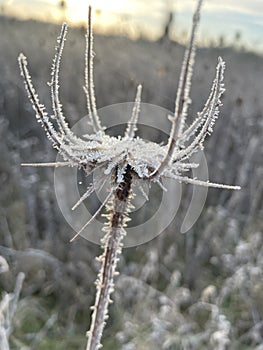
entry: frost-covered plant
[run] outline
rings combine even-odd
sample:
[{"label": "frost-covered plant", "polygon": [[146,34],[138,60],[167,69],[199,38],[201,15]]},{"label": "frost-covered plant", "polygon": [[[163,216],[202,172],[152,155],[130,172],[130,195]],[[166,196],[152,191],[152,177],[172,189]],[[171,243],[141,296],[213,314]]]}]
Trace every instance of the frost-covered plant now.
[{"label": "frost-covered plant", "polygon": [[[64,162],[32,164],[26,164],[33,166],[75,166],[89,174],[99,168],[102,178],[98,179],[100,183],[109,178],[111,182],[111,189],[99,208],[93,216],[71,240],[79,236],[84,229],[101,211],[105,205],[108,212],[104,238],[102,240],[103,254],[97,259],[101,262],[101,267],[96,284],[97,291],[90,329],[88,333],[87,350],[95,350],[101,346],[101,339],[106,320],[108,316],[108,306],[110,302],[110,296],[114,289],[114,277],[119,254],[120,254],[133,192],[132,188],[136,185],[143,191],[142,183],[158,183],[163,189],[162,182],[163,178],[170,178],[183,182],[201,186],[231,189],[239,189],[239,186],[232,186],[203,181],[186,176],[185,173],[199,165],[187,162],[193,154],[202,148],[206,136],[212,133],[215,121],[218,117],[221,104],[221,97],[224,91],[223,79],[225,67],[224,61],[219,56],[214,79],[209,97],[202,110],[188,129],[185,122],[188,112],[188,108],[191,101],[189,96],[192,76],[192,70],[195,57],[195,39],[203,0],[199,0],[193,19],[193,24],[189,44],[184,57],[175,105],[174,115],[168,117],[172,124],[168,144],[164,146],[144,140],[136,136],[137,125],[140,109],[142,86],[138,86],[132,114],[127,126],[124,136],[113,137],[106,134],[105,129],[102,125],[97,110],[93,79],[93,41],[91,17],[91,8],[89,8],[89,20],[86,40],[85,63],[85,84],[84,89],[86,96],[88,113],[94,134],[81,137],[74,135],[64,117],[59,97],[59,75],[60,63],[67,31],[67,25],[63,24],[58,43],[52,69],[50,86],[53,111],[53,115],[49,116],[40,102],[32,84],[27,65],[27,58],[21,53],[18,58],[21,74],[24,79],[26,88],[38,121],[45,130],[54,147],[63,158]],[[94,182],[75,205],[74,209],[87,198],[101,184]]]},{"label": "frost-covered plant", "polygon": [[[5,293],[0,301],[0,350],[10,350],[9,342],[9,338],[12,333],[13,329],[13,325],[12,324],[15,312],[17,308],[19,296],[21,291],[25,275],[23,272],[20,272],[16,279],[16,283],[15,288],[13,293]],[[0,274],[8,271],[9,269],[8,263],[6,261],[1,255],[0,258]]]}]

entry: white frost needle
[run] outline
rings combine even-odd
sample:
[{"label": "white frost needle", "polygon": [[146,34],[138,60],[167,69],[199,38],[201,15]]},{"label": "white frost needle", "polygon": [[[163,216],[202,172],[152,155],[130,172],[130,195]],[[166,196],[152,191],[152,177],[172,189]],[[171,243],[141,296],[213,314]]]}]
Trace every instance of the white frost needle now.
[{"label": "white frost needle", "polygon": [[142,185],[139,185],[138,187],[142,195],[145,199],[147,201],[149,201],[149,198]]}]

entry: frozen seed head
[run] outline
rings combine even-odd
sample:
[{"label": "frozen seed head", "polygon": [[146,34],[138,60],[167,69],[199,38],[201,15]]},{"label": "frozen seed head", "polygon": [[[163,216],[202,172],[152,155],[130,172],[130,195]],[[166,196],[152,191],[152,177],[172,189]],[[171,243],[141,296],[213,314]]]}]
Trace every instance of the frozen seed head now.
[{"label": "frozen seed head", "polygon": [[[35,166],[76,166],[83,169],[88,173],[93,170],[99,168],[103,178],[113,178],[113,188],[116,190],[124,180],[124,175],[128,167],[132,173],[134,180],[139,179],[148,182],[155,182],[160,185],[163,178],[170,178],[194,185],[236,190],[241,187],[201,181],[187,176],[185,173],[199,165],[189,162],[190,157],[196,152],[204,147],[204,139],[212,133],[215,122],[219,115],[219,109],[222,104],[221,99],[224,89],[224,80],[225,63],[221,57],[218,58],[214,79],[209,96],[202,110],[191,125],[186,129],[185,122],[188,112],[188,107],[190,103],[190,92],[195,53],[195,39],[200,16],[202,0],[198,0],[198,5],[194,14],[189,46],[186,51],[180,76],[179,86],[175,103],[175,111],[173,116],[168,116],[171,123],[171,130],[167,145],[163,146],[140,138],[136,136],[142,93],[142,85],[137,86],[134,106],[131,117],[127,122],[127,127],[123,136],[113,137],[106,134],[100,120],[97,110],[94,84],[93,79],[93,44],[91,7],[89,10],[89,23],[86,38],[85,63],[85,83],[84,90],[86,95],[88,114],[95,133],[81,137],[74,135],[70,129],[63,114],[62,107],[59,97],[59,71],[62,54],[67,32],[67,25],[63,23],[61,32],[58,38],[58,44],[53,62],[50,83],[53,115],[49,116],[40,102],[31,81],[26,57],[21,53],[18,58],[20,70],[24,80],[26,89],[36,115],[37,119],[45,130],[48,138],[52,141],[53,146],[64,159],[65,163],[29,164]],[[94,191],[90,186],[80,200],[74,205],[73,210]],[[104,206],[111,197],[110,193],[103,205]]]}]

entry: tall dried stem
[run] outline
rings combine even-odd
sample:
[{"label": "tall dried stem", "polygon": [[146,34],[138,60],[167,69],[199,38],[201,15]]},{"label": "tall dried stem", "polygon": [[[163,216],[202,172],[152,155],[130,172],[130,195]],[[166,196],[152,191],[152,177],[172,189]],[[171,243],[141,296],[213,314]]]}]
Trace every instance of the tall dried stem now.
[{"label": "tall dried stem", "polygon": [[111,301],[110,296],[114,289],[114,275],[118,274],[116,270],[118,260],[118,255],[121,254],[122,244],[122,240],[126,233],[124,228],[128,219],[127,215],[129,209],[131,194],[132,176],[130,167],[127,167],[122,181],[119,186],[114,192],[110,201],[107,207],[108,214],[106,214],[108,221],[105,228],[106,234],[102,240],[103,254],[97,259],[101,262],[101,266],[98,278],[95,283],[97,289],[95,303],[92,308],[93,312],[90,329],[88,333],[88,340],[86,350],[95,350],[101,348],[101,339],[103,331],[108,315],[108,306]]}]

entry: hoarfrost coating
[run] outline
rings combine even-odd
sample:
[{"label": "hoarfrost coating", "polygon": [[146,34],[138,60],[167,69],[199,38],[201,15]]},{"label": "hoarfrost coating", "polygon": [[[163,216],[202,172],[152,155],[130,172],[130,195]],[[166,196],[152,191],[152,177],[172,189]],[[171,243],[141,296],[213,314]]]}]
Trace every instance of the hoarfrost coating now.
[{"label": "hoarfrost coating", "polygon": [[[44,164],[56,166],[76,166],[85,170],[87,174],[98,168],[102,176],[102,180],[110,178],[111,188],[108,195],[93,216],[72,239],[76,238],[90,222],[94,218],[98,215],[105,205],[107,210],[107,222],[104,227],[105,235],[101,241],[103,252],[98,259],[101,265],[96,284],[97,290],[88,337],[87,350],[95,350],[100,349],[103,330],[108,316],[110,297],[114,289],[114,278],[119,257],[123,245],[122,241],[126,233],[125,229],[128,220],[133,194],[132,187],[138,179],[148,183],[155,182],[163,188],[162,179],[169,178],[196,185],[230,189],[237,189],[241,187],[206,182],[188,177],[183,174],[199,164],[189,163],[189,159],[197,150],[202,149],[205,138],[213,131],[213,126],[219,114],[219,109],[224,88],[223,82],[225,66],[224,61],[219,56],[215,75],[210,94],[202,110],[189,128],[185,127],[185,122],[188,112],[188,108],[191,101],[189,97],[192,77],[192,70],[195,57],[195,38],[200,15],[202,0],[199,0],[193,18],[193,22],[189,45],[186,51],[181,72],[175,106],[174,116],[168,116],[172,124],[169,139],[166,146],[144,140],[136,136],[136,132],[140,109],[142,86],[138,85],[133,111],[125,132],[123,136],[113,137],[106,134],[101,122],[97,111],[93,77],[93,40],[91,20],[91,10],[89,6],[89,17],[88,30],[86,38],[85,65],[85,88],[88,113],[94,134],[79,137],[72,133],[64,117],[59,97],[59,75],[60,63],[67,31],[67,25],[63,24],[52,67],[50,87],[53,112],[53,116],[48,116],[33,87],[27,65],[27,58],[22,54],[18,55],[19,64],[26,88],[38,121],[41,123],[53,145],[64,159],[64,163],[60,164],[56,163]],[[73,207],[73,209],[89,196],[98,184],[93,184]]]},{"label": "hoarfrost coating", "polygon": [[[172,123],[171,131],[168,144],[164,146],[140,138],[135,136],[140,109],[142,86],[138,86],[132,115],[128,123],[124,136],[113,137],[106,134],[102,126],[97,112],[93,78],[93,40],[90,19],[88,31],[85,58],[85,90],[87,101],[87,107],[94,134],[78,137],[72,133],[64,117],[59,97],[59,68],[68,26],[64,23],[60,34],[53,63],[50,83],[53,112],[53,116],[48,116],[44,107],[40,102],[33,86],[27,66],[27,59],[22,53],[18,57],[21,73],[25,81],[26,88],[36,114],[37,119],[45,130],[53,145],[64,158],[65,163],[44,164],[48,166],[76,166],[84,169],[88,173],[98,167],[105,176],[117,175],[114,180],[117,187],[123,180],[123,175],[129,165],[135,177],[150,182],[155,182],[162,187],[161,182],[162,178],[170,178],[195,185],[231,189],[240,189],[240,187],[208,182],[188,177],[184,173],[198,166],[198,164],[189,163],[189,159],[193,153],[203,148],[203,144],[206,136],[212,133],[215,121],[218,117],[221,104],[221,97],[224,91],[224,85],[223,81],[225,64],[221,57],[218,58],[215,77],[210,94],[202,110],[191,125],[184,130],[187,112],[190,101],[189,95],[191,86],[192,66],[194,62],[195,50],[194,44],[201,2],[199,2],[199,7],[194,16],[194,22],[189,47],[185,54],[175,106],[175,112],[173,116],[168,116]],[[88,189],[87,194],[93,193]]]}]

